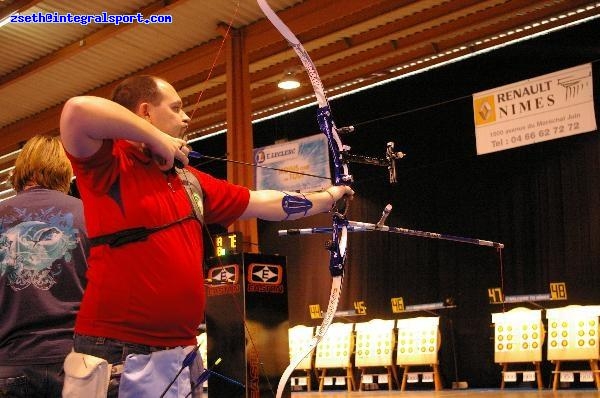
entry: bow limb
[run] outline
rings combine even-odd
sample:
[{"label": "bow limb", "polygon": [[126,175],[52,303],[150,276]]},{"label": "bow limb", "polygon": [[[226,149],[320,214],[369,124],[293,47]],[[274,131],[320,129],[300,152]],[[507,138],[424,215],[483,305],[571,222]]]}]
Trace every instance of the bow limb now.
[{"label": "bow limb", "polygon": [[349,185],[352,179],[348,172],[347,164],[342,160],[341,151],[347,149],[342,143],[332,118],[329,105],[322,82],[313,61],[295,35],[275,13],[265,0],[257,0],[258,5],[269,20],[288,42],[300,59],[307,72],[316,97],[319,109],[317,116],[321,130],[327,137],[330,151],[331,151],[334,165],[334,181],[335,185]]},{"label": "bow limb", "polygon": [[315,66],[310,57],[300,42],[295,35],[276,14],[269,5],[266,0],[256,0],[259,6],[265,15],[279,32],[280,32],[297,54],[302,62],[308,74],[315,93],[319,108],[328,106],[328,102],[324,92],[324,89],[322,83]]},{"label": "bow limb", "polygon": [[316,347],[326,333],[332,321],[338,305],[341,292],[342,282],[343,276],[339,276],[337,277],[333,277],[329,301],[327,311],[322,324],[303,351],[290,359],[290,363],[283,373],[281,377],[278,385],[276,397],[281,398],[287,383],[293,372],[306,356],[308,356]]},{"label": "bow limb", "polygon": [[[334,185],[350,185],[352,178],[349,173],[347,164],[342,157],[342,152],[348,149],[342,143],[335,125],[321,79],[312,60],[300,42],[294,34],[276,14],[268,4],[266,0],[257,0],[259,6],[265,15],[288,42],[297,54],[306,70],[314,90],[318,105],[317,118],[320,129],[326,135],[333,162]],[[327,310],[322,323],[305,350],[292,359],[280,379],[276,397],[280,398],[293,371],[303,359],[313,351],[326,333],[333,320],[338,305],[341,292],[346,254],[347,240],[347,221],[344,214],[336,211],[333,215],[332,222],[332,240],[328,247],[330,254],[330,272],[332,276],[332,286]]]},{"label": "bow limb", "polygon": [[[240,0],[237,0],[235,4],[235,10],[228,24],[216,54],[208,71],[206,78],[201,85],[205,86],[210,79],[232,28],[238,14],[240,6]],[[244,315],[241,310],[241,304],[232,292],[230,295],[235,305],[235,309],[241,318],[245,332],[248,337],[249,343],[252,348],[256,353],[257,356],[260,356],[258,349],[249,326],[246,321]],[[243,386],[236,381],[207,368],[205,373],[201,377],[208,379],[212,374],[231,383]],[[205,90],[203,88],[199,94],[192,112],[190,116],[190,120],[194,120],[194,116]],[[216,252],[216,246],[211,236],[211,232],[206,224],[202,223],[211,245]],[[212,158],[193,151],[188,156],[199,158],[201,157]],[[274,393],[269,377],[264,377],[271,393]],[[216,256],[217,264],[220,268],[224,266],[220,257]],[[198,386],[202,384],[201,381],[195,384]],[[262,370],[262,361],[259,360],[260,365]],[[207,357],[202,359],[207,362]],[[263,374],[265,373],[263,368]]]}]

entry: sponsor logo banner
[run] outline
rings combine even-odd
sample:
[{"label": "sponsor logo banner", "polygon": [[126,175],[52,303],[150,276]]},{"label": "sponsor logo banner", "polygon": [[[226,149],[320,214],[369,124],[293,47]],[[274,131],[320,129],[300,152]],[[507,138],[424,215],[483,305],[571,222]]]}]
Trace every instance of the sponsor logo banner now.
[{"label": "sponsor logo banner", "polygon": [[592,68],[590,63],[579,66],[478,93],[473,95],[473,106],[477,153],[479,155],[597,130],[594,109]]},{"label": "sponsor logo banner", "polygon": [[[255,174],[255,181],[256,189],[272,189],[284,191],[311,191],[324,189],[331,185],[329,163],[329,153],[326,135],[320,134],[297,140],[255,149],[254,158],[256,165],[280,169],[276,170],[258,167]],[[324,178],[311,177],[305,174],[324,177]]]},{"label": "sponsor logo banner", "polygon": [[235,263],[230,265],[225,265],[213,267],[208,270],[206,281],[208,285],[207,294],[209,296],[216,296],[239,293],[241,289],[239,282],[239,266]]},{"label": "sponsor logo banner", "polygon": [[283,279],[283,268],[281,265],[273,264],[252,263],[248,267],[247,277],[248,283],[248,292],[273,293],[278,293],[280,294],[284,292]]}]

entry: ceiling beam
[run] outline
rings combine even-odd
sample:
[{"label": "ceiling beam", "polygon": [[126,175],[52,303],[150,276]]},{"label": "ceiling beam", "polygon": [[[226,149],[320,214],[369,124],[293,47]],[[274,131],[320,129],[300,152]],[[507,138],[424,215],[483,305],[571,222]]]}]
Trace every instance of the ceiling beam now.
[{"label": "ceiling beam", "polygon": [[[337,15],[322,22],[322,8],[330,6],[319,0],[308,0],[280,13],[308,49],[326,86],[331,87],[362,77],[366,84],[389,77],[388,69],[465,44],[503,32],[529,22],[589,3],[585,0],[551,1],[514,0],[506,3],[499,0],[450,2],[442,6],[421,7],[422,12],[410,13],[409,8],[418,1],[381,0],[377,1],[347,0],[350,13],[344,18]],[[137,72],[162,76],[172,83],[181,94],[188,114],[196,108],[196,114],[190,125],[191,129],[206,128],[225,121],[225,59],[217,59],[209,81],[207,77],[223,39],[217,38],[210,42],[196,47]],[[293,97],[311,94],[311,89],[308,83],[300,89],[284,93],[273,87],[285,68],[301,65],[285,41],[265,18],[255,23],[245,27],[251,63],[251,83],[253,112],[285,102]],[[62,103],[33,116],[19,121],[0,129],[0,153],[5,153],[18,147],[19,143],[37,133],[57,133]],[[365,22],[358,17],[362,14],[376,17],[395,12],[392,4],[403,6],[400,18],[367,29],[354,27]],[[108,97],[117,82],[113,82],[86,94]],[[345,39],[349,35],[337,33],[355,30],[350,49]],[[540,26],[538,30],[561,24],[569,19],[565,19]],[[463,17],[451,17],[450,13],[462,11]],[[197,104],[200,90],[204,90],[201,103]],[[289,56],[280,56],[284,52],[289,52]],[[582,16],[571,16],[576,20]],[[436,22],[427,27],[429,21]]]},{"label": "ceiling beam", "polygon": [[[577,15],[573,14],[511,35],[499,36],[506,31],[531,22],[524,11],[530,4],[528,0],[514,2],[517,6],[513,12],[523,11],[510,25],[504,24],[502,19],[489,10],[484,12],[486,18],[498,18],[499,22],[486,28],[481,22],[480,15],[473,15],[468,18],[453,22],[457,27],[483,25],[476,29],[481,36],[471,37],[466,42],[464,35],[450,35],[447,26],[441,26],[428,32],[424,37],[406,37],[400,45],[403,51],[391,52],[389,43],[380,45],[352,57],[352,62],[323,65],[319,70],[321,76],[332,76],[322,78],[326,88],[331,87],[360,78],[363,82],[353,87],[357,88],[393,77],[389,70],[400,65],[407,65],[416,60],[425,59],[443,50],[455,49],[466,44],[465,49],[454,52],[437,60],[432,59],[403,69],[403,74],[462,56],[468,55],[473,52],[521,38],[591,16],[595,15],[595,10],[590,10]],[[285,97],[291,95],[295,98],[312,95],[312,89],[309,84],[305,84],[292,93],[273,90],[264,85],[252,90],[254,112],[278,106],[287,101]],[[556,3],[544,9],[544,15],[548,17],[570,10],[569,4]],[[194,121],[190,124],[191,129],[207,128],[210,117],[206,116],[201,123]],[[317,50],[316,60],[325,57],[325,52],[333,51],[334,44]],[[218,103],[212,103],[208,108],[200,107],[200,114],[210,113],[212,109],[218,108]],[[497,39],[486,44],[474,44],[477,40],[486,38],[497,35]],[[430,45],[429,40],[439,41],[443,44],[441,48]],[[310,98],[293,105],[298,106],[314,101]],[[208,129],[203,133],[196,136],[210,133],[217,129]],[[213,90],[214,95],[222,95],[218,90]],[[287,108],[281,106],[278,112]],[[341,43],[337,50],[344,48]],[[268,112],[261,116],[269,116]]]},{"label": "ceiling beam", "polygon": [[5,18],[14,13],[21,13],[26,10],[34,6],[43,0],[17,0],[0,8],[0,20]]},{"label": "ceiling beam", "polygon": [[[316,64],[323,63],[318,69],[325,82],[325,76],[336,73],[343,74],[345,69],[359,69],[361,74],[385,73],[386,69],[371,66],[379,60],[390,60],[385,63],[380,63],[380,67],[391,68],[421,57],[435,55],[439,46],[431,47],[431,42],[443,42],[445,49],[465,43],[464,35],[459,36],[461,40],[456,40],[451,33],[459,31],[464,27],[475,27],[479,25],[485,25],[484,21],[497,18],[503,14],[500,8],[485,4],[479,0],[461,1],[461,7],[472,8],[468,16],[463,18],[456,18],[446,23],[441,23],[428,29],[423,28],[427,22],[445,15],[444,10],[436,8],[428,9],[425,17],[420,15],[409,20],[400,19],[373,29],[352,39],[354,48],[349,49],[343,39],[334,41],[311,52],[311,57]],[[274,89],[268,87],[269,83],[274,86],[284,70],[300,65],[295,54],[291,54],[288,60],[280,63],[268,62],[269,66],[252,73],[252,84],[261,86],[252,90],[253,98],[259,98]],[[509,29],[505,26],[496,26],[489,30],[478,28],[478,36],[467,38],[473,41]],[[509,12],[515,13],[531,5],[530,0],[516,0],[510,4]],[[203,94],[204,101],[214,95],[220,96],[224,91],[212,90]],[[195,105],[196,94],[192,94],[183,100],[186,105]],[[395,41],[397,47],[395,51],[389,45],[391,40]],[[550,6],[546,13],[552,13],[558,11]],[[333,32],[321,31],[321,38]],[[459,11],[460,7],[451,7],[449,11]],[[287,92],[287,95],[296,95],[299,91]],[[411,29],[419,32],[418,34],[408,33]],[[359,46],[366,47],[357,52]],[[417,54],[412,48],[420,49]],[[562,10],[563,5],[555,5]],[[332,62],[325,62],[330,57]],[[520,18],[527,19],[525,14]],[[422,51],[426,46],[427,52]],[[333,57],[339,61],[334,62]],[[479,5],[476,9],[473,5]]]}]

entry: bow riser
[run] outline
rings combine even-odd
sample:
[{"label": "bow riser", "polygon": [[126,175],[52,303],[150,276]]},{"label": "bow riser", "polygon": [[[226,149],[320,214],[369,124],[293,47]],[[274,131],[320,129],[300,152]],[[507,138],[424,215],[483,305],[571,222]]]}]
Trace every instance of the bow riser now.
[{"label": "bow riser", "polygon": [[328,243],[327,248],[330,252],[330,273],[332,277],[343,276],[346,257],[345,257],[347,241],[347,221],[344,217],[337,213],[334,213],[332,222],[333,226],[330,231],[332,234],[332,241]]},{"label": "bow riser", "polygon": [[[332,118],[329,106],[320,77],[312,60],[298,39],[269,6],[266,0],[257,0],[258,4],[266,16],[292,47],[300,59],[309,76],[318,104],[317,120],[322,133],[326,135],[333,162],[334,185],[350,185],[353,179],[349,174],[347,165],[342,158],[342,151],[349,149],[343,146]],[[330,272],[332,276],[332,285],[327,312],[319,329],[311,341],[306,351],[292,360],[280,379],[277,391],[277,398],[280,398],[292,372],[304,357],[312,351],[326,333],[332,321],[338,305],[342,285],[347,239],[347,231],[344,214],[334,212],[332,220],[332,243],[328,249],[330,253]]]},{"label": "bow riser", "polygon": [[334,185],[349,185],[353,181],[352,177],[348,172],[348,167],[342,156],[342,151],[346,149],[344,145],[342,144],[331,116],[331,112],[329,106],[325,106],[317,110],[317,119],[321,132],[327,136],[329,148],[332,154],[334,181]]}]

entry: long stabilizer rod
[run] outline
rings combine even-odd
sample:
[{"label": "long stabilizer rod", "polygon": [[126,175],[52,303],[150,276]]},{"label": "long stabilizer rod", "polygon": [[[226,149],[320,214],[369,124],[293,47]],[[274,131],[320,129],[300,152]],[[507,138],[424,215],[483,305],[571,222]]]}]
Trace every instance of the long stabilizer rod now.
[{"label": "long stabilizer rod", "polygon": [[[397,227],[384,226],[380,219],[378,224],[353,221],[347,221],[347,232],[360,232],[379,231],[426,238],[452,241],[482,246],[493,247],[499,249],[503,249],[505,244],[486,240],[456,236],[437,233]],[[331,234],[333,227],[315,227],[313,228],[291,229],[277,231],[279,236],[310,234]],[[387,205],[384,213],[391,211],[391,206]]]},{"label": "long stabilizer rod", "polygon": [[[382,226],[377,228],[377,224],[352,221],[348,221],[347,232],[360,232],[377,231],[395,233],[412,236],[435,239],[444,240],[497,248],[504,249],[504,244],[502,243],[479,239],[464,237],[443,234],[397,227]],[[279,236],[308,234],[318,234],[322,233],[329,234],[332,232],[332,227],[316,227],[314,228],[293,229],[281,230],[278,231]]]}]

